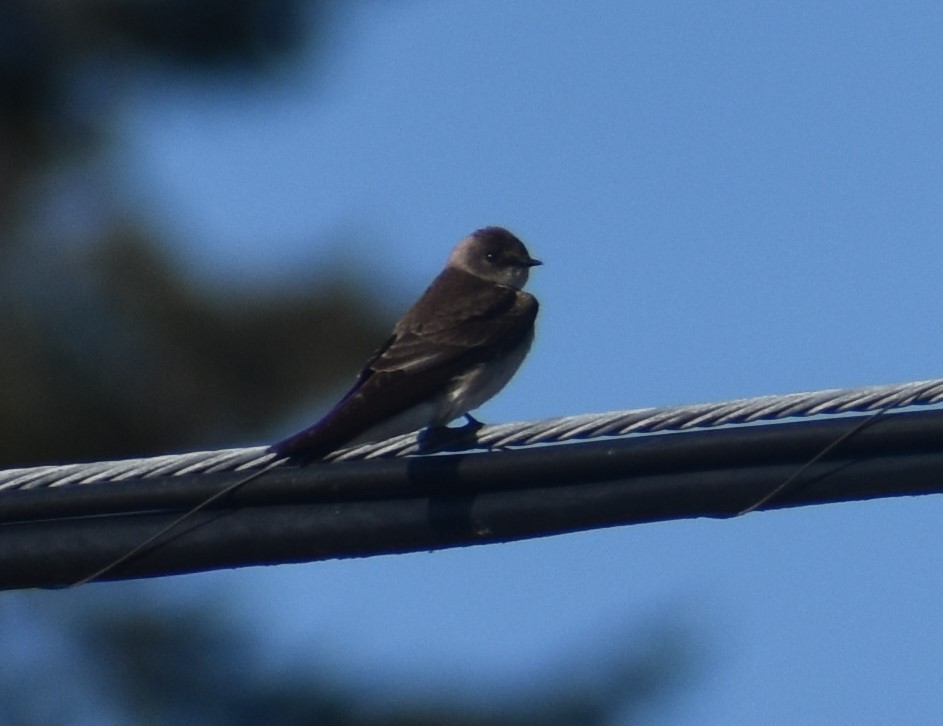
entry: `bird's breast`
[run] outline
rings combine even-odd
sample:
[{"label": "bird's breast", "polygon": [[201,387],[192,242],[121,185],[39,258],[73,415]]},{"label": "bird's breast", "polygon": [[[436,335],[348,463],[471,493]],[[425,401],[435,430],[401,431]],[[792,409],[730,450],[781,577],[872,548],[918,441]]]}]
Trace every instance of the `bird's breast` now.
[{"label": "bird's breast", "polygon": [[533,339],[533,330],[517,346],[491,360],[476,364],[453,378],[445,394],[441,399],[439,412],[433,425],[443,425],[477,408],[501,391],[518,370],[530,349]]}]

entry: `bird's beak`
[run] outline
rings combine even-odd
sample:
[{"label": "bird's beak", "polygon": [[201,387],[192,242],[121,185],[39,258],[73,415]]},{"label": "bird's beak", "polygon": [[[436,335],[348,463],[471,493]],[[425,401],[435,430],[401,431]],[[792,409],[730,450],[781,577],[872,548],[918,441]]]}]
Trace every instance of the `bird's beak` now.
[{"label": "bird's beak", "polygon": [[533,258],[529,258],[527,262],[525,264],[529,267],[539,266],[543,264],[543,262],[539,260]]}]

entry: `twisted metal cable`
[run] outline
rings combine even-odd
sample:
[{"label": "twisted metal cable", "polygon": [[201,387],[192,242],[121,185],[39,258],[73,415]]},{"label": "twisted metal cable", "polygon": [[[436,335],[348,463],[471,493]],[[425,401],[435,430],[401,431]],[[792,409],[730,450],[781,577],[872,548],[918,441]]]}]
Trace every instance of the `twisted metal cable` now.
[{"label": "twisted metal cable", "polygon": [[[715,403],[631,410],[484,426],[477,432],[475,448],[525,447],[634,434],[701,429],[818,416],[873,412],[939,404],[943,401],[943,378],[911,383],[766,396]],[[60,487],[215,472],[252,473],[263,467],[278,466],[277,457],[264,447],[245,448],[159,456],[139,459],[14,469],[0,472],[0,497],[4,491]],[[419,435],[411,433],[381,442],[362,445],[337,452],[327,458],[339,461],[422,454]]]}]

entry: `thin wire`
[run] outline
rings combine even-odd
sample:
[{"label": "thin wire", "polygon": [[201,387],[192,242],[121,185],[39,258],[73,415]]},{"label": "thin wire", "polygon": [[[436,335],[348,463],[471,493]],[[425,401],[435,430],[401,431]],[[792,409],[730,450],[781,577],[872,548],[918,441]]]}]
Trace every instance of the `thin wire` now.
[{"label": "thin wire", "polygon": [[767,504],[785,490],[815,464],[836,448],[842,443],[861,431],[872,423],[883,414],[887,412],[889,408],[885,407],[876,411],[870,416],[847,431],[822,449],[780,484],[751,505],[739,512],[734,516],[742,516],[753,512]]},{"label": "thin wire", "polygon": [[[826,446],[790,476],[766,495],[750,506],[740,511],[737,516],[748,514],[767,504],[801,477],[806,471],[845,441],[849,439],[870,425],[881,416],[893,408],[900,408],[912,406],[916,400],[918,394],[913,392],[908,396],[901,398],[893,396],[878,399],[886,401],[882,408],[877,409],[873,414],[843,434]],[[869,396],[869,400],[874,400],[874,396]]]},{"label": "thin wire", "polygon": [[90,583],[96,580],[137,555],[153,543],[174,529],[184,521],[203,509],[247,483],[255,479],[281,463],[282,459],[277,459],[266,466],[231,484],[203,500],[150,536],[145,539],[122,555],[112,560],[107,564],[85,577],[71,584],[72,587]]}]

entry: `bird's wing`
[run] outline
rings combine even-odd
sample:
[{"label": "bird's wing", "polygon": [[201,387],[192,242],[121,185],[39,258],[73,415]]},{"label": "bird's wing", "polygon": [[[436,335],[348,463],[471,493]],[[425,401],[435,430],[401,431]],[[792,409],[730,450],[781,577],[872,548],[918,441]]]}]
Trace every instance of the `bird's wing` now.
[{"label": "bird's wing", "polygon": [[396,325],[392,339],[371,358],[366,367],[378,372],[427,372],[469,355],[486,358],[503,348],[512,348],[530,331],[537,313],[538,302],[529,294],[489,283],[463,272],[447,269]]}]

